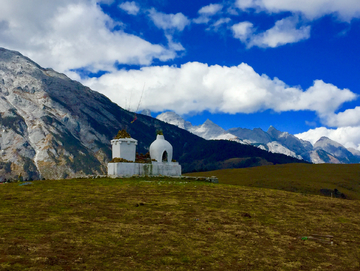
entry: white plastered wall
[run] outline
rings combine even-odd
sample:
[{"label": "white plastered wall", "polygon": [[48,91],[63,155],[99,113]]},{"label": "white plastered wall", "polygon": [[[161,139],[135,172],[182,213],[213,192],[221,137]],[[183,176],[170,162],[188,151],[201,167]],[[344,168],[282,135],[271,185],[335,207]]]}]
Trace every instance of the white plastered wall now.
[{"label": "white plastered wall", "polygon": [[133,161],[134,163],[136,156],[136,150],[137,140],[130,138],[127,138],[123,139],[117,139],[111,140],[112,148],[112,158],[121,158],[125,159],[129,161]]}]

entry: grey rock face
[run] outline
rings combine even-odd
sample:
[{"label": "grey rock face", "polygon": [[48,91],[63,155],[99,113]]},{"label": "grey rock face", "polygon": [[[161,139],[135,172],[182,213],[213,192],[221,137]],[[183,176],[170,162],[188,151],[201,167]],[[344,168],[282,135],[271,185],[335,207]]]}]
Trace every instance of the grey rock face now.
[{"label": "grey rock face", "polygon": [[192,125],[190,122],[186,121],[180,116],[174,112],[168,111],[170,112],[165,112],[158,115],[156,118],[157,119],[167,123],[170,124],[174,125],[182,129],[188,130]]},{"label": "grey rock face", "polygon": [[316,164],[325,163],[340,164],[341,162],[341,161],[332,155],[325,151],[321,149],[317,149],[310,152],[311,161]]},{"label": "grey rock face", "polygon": [[269,143],[273,141],[272,137],[261,129],[260,128],[256,128],[252,130],[244,128],[232,128],[227,131],[232,134],[243,140],[247,140],[251,142],[252,143],[260,143],[265,144]]},{"label": "grey rock face", "polygon": [[348,150],[349,151],[355,156],[359,158],[360,158],[360,151],[356,149],[352,148],[347,148]]},{"label": "grey rock face", "polygon": [[[110,156],[110,139],[122,125],[112,111],[113,104],[106,97],[51,69],[44,69],[29,59],[16,52],[0,48],[0,129],[1,133],[0,142],[0,165],[4,164],[0,170],[3,176],[14,178],[21,173],[24,178],[59,178],[91,174],[104,174],[106,170],[106,164]],[[129,112],[122,111],[130,119]]]},{"label": "grey rock face", "polygon": [[192,133],[197,135],[203,138],[208,139],[212,139],[217,137],[221,135],[226,133],[226,131],[218,125],[211,121],[212,120],[207,119],[203,124],[197,126],[193,126],[189,128],[188,127],[188,131],[192,132]]},{"label": "grey rock face", "polygon": [[[14,177],[21,173],[27,178],[57,178],[82,174],[93,174],[106,172],[101,160],[105,158],[105,150],[98,146],[102,144],[108,145],[108,139],[90,126],[88,122],[83,120],[80,116],[87,116],[97,121],[111,122],[115,120],[113,116],[93,100],[92,96],[100,99],[98,94],[65,76],[50,69],[44,69],[29,59],[16,52],[0,48],[0,128],[2,132],[0,140],[1,155],[0,159],[4,163],[11,163],[11,172],[6,172],[8,177]],[[87,159],[90,166],[86,166]]]},{"label": "grey rock face", "polygon": [[295,153],[295,154],[300,155],[304,159],[310,161],[310,157],[309,154],[313,149],[312,143],[302,140],[299,139],[293,135],[288,133],[289,132],[283,132],[279,131],[272,126],[271,125],[267,132],[273,139],[277,141],[284,146]]},{"label": "grey rock face", "polygon": [[235,135],[226,131],[221,127],[208,119],[202,124],[197,126],[193,126],[189,121],[186,121],[180,116],[174,112],[166,112],[159,114],[156,118],[167,123],[174,125],[180,128],[188,131],[193,134],[208,140],[227,140],[236,142],[242,144],[246,145],[250,143],[249,141],[245,141],[241,140]]},{"label": "grey rock face", "polygon": [[322,150],[335,157],[341,162],[344,163],[357,163],[359,162],[359,158],[352,153],[342,145],[326,137],[321,137],[314,145],[315,150]]}]

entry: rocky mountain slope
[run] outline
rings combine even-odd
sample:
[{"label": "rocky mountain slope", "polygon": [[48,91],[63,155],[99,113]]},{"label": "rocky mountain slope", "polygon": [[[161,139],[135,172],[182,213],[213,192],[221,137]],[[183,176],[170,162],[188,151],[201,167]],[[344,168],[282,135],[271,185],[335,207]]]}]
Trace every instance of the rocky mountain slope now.
[{"label": "rocky mountain slope", "polygon": [[[82,175],[97,174],[106,174],[107,163],[111,158],[111,150],[110,141],[120,129],[126,129],[138,142],[137,151],[145,153],[155,138],[157,130],[162,129],[167,140],[173,144],[174,150],[174,158],[180,161],[184,171],[193,171],[199,168],[212,168],[221,167],[215,162],[242,157],[242,161],[238,162],[236,166],[250,166],[262,163],[282,163],[297,162],[297,159],[289,159],[285,156],[270,156],[264,151],[258,152],[255,147],[246,151],[249,155],[252,151],[258,158],[251,162],[242,154],[243,146],[234,142],[219,142],[214,144],[184,130],[148,116],[139,114],[135,117],[134,113],[125,110],[113,103],[105,96],[51,69],[44,69],[34,62],[17,52],[0,48],[0,179],[9,178],[14,178],[20,174],[25,178],[62,178]],[[213,158],[209,160],[194,151],[199,145],[206,149],[211,145],[212,149],[233,148],[233,153],[217,155],[213,154]],[[191,156],[193,160],[186,159]]]},{"label": "rocky mountain slope", "polygon": [[21,173],[26,177],[30,178],[51,177],[55,178],[71,176],[75,173],[86,174],[94,174],[106,172],[103,162],[109,158],[109,136],[116,133],[116,129],[112,128],[112,122],[116,124],[117,120],[111,112],[111,103],[107,103],[107,108],[104,102],[109,102],[105,97],[58,73],[50,69],[44,69],[29,59],[16,52],[0,49],[0,108],[1,118],[0,122],[2,130],[0,141],[1,151],[1,159],[7,175],[16,175]]},{"label": "rocky mountain slope", "polygon": [[[0,139],[2,175],[13,177],[21,173],[26,178],[62,178],[70,176],[106,173],[106,167],[111,155],[110,141],[119,129],[127,129],[133,137],[142,139],[139,143],[138,150],[145,152],[155,136],[155,130],[163,128],[161,122],[145,116],[138,116],[138,120],[132,126],[131,121],[135,118],[133,113],[123,110],[104,96],[59,73],[49,69],[44,69],[19,53],[0,48],[0,123],[2,132]],[[173,133],[169,131],[167,136],[171,137]]]},{"label": "rocky mountain slope", "polygon": [[332,155],[342,163],[357,163],[359,162],[359,158],[358,156],[347,149],[342,145],[326,137],[321,137],[314,145],[314,149],[317,150],[322,150]]},{"label": "rocky mountain slope", "polygon": [[[266,132],[259,128],[256,128],[252,130],[244,128],[232,128],[226,131],[216,124],[208,120],[204,124],[197,126],[193,126],[187,122],[188,125],[180,127],[206,139],[224,139],[234,141],[243,144],[248,144],[256,146],[261,149],[274,153],[280,153],[294,158],[301,159],[314,163],[360,163],[360,152],[356,150],[349,150],[340,144],[325,137],[320,138],[313,146],[310,142],[302,140],[286,132],[282,132],[271,126]],[[165,112],[156,117],[175,126],[186,121],[173,112]]]}]

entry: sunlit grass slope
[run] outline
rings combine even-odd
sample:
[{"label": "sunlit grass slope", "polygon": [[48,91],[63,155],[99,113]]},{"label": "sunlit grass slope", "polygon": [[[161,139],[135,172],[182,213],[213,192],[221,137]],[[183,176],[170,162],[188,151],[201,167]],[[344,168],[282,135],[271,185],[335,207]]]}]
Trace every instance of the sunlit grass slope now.
[{"label": "sunlit grass slope", "polygon": [[220,183],[227,184],[277,189],[308,194],[314,194],[321,195],[320,189],[337,189],[351,199],[356,199],[360,200],[360,164],[284,164],[280,165],[263,166],[250,168],[236,169],[229,169],[205,172],[197,173],[190,173],[185,175],[200,176],[217,176]]},{"label": "sunlit grass slope", "polygon": [[[28,185],[13,183],[0,185],[0,270],[325,270],[360,270],[360,201],[334,199],[318,196],[309,196],[277,190],[254,188],[233,185],[215,184],[160,178],[141,178],[137,179],[112,179],[36,181]],[[300,238],[314,234],[333,235],[333,244],[325,240]]]}]

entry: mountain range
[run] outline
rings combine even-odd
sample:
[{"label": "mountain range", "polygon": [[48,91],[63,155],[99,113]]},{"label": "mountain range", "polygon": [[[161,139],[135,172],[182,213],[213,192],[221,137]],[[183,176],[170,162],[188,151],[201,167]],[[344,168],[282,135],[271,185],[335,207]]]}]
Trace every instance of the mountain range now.
[{"label": "mountain range", "polygon": [[259,128],[252,129],[242,128],[233,128],[226,130],[222,128],[208,119],[203,124],[196,126],[185,120],[175,113],[171,111],[162,113],[155,118],[186,130],[203,138],[209,140],[228,140],[247,145],[252,145],[264,150],[274,153],[280,153],[292,157],[314,163],[360,163],[360,151],[353,149],[347,149],[342,145],[326,137],[322,137],[313,145],[308,141],[302,140],[287,132],[282,132],[271,126],[266,132]]},{"label": "mountain range", "polygon": [[[202,137],[197,136],[195,130],[190,132],[192,125],[184,121],[181,128],[152,117],[127,111],[112,102],[105,96],[49,68],[43,68],[30,59],[17,52],[0,48],[0,182],[10,178],[17,178],[21,174],[24,179],[37,179],[41,178],[52,179],[99,174],[107,174],[107,164],[111,159],[111,147],[110,142],[120,129],[125,129],[134,138],[138,140],[137,152],[146,153],[150,145],[155,139],[157,130],[162,130],[166,139],[174,146],[174,159],[178,160],[182,166],[184,172],[236,167],[244,167],[271,164],[302,162],[298,159],[280,154],[274,154],[253,146],[227,140],[216,141],[206,140]],[[210,138],[216,129],[206,129],[206,127],[195,129]]]}]

